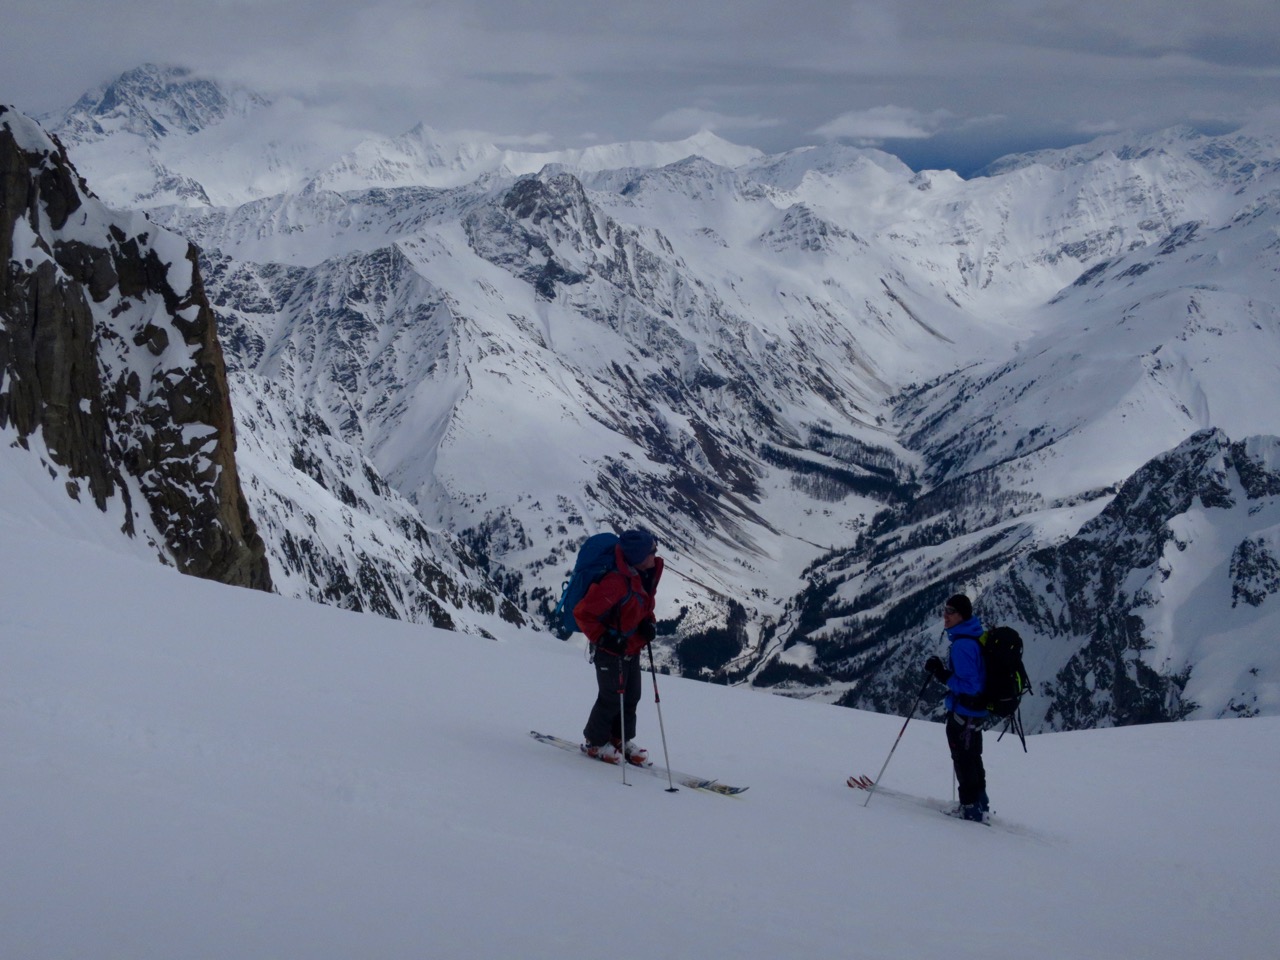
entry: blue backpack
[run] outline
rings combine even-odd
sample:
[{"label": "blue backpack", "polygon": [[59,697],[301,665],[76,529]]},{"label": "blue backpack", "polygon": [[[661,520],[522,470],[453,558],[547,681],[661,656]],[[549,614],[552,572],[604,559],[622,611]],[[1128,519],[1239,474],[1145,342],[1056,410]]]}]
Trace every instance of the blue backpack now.
[{"label": "blue backpack", "polygon": [[560,631],[561,639],[566,639],[579,629],[573,614],[574,609],[592,585],[611,570],[616,569],[615,548],[619,541],[618,536],[610,531],[593,535],[587,539],[579,550],[570,579],[565,583],[561,597],[552,615],[553,623]]}]

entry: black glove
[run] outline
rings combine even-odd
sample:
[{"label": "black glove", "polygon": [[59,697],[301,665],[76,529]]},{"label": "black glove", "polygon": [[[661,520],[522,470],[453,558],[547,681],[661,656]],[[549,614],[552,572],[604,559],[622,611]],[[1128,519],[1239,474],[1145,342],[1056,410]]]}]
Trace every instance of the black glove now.
[{"label": "black glove", "polygon": [[623,639],[619,633],[615,630],[611,629],[602,634],[597,643],[598,648],[616,656],[620,656],[624,650],[625,644]]},{"label": "black glove", "polygon": [[953,671],[945,667],[938,656],[932,656],[925,661],[924,670],[940,682],[945,684],[952,674]]},{"label": "black glove", "polygon": [[656,624],[652,621],[644,621],[636,628],[635,635],[647,644],[653,641],[656,635]]}]

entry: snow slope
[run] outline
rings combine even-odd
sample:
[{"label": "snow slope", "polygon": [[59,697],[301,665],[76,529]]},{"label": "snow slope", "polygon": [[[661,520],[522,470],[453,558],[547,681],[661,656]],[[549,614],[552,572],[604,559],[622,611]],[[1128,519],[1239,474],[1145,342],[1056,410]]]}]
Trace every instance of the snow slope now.
[{"label": "snow slope", "polygon": [[[1280,718],[1194,722],[1031,737],[1026,755],[1007,739],[986,748],[997,825],[988,828],[947,819],[923,804],[847,790],[848,772],[875,774],[902,726],[901,719],[663,676],[658,683],[673,765],[751,787],[739,799],[665,789],[665,781],[635,775],[625,788],[618,771],[545,748],[525,735],[531,727],[575,737],[590,703],[591,675],[578,646],[515,630],[493,642],[183,577],[127,550],[109,517],[69,501],[29,455],[0,444],[0,827],[0,956],[18,958],[556,958],[813,957],[916,958],[1189,958],[1273,955],[1280,928],[1276,913]],[[941,728],[918,719],[906,727],[884,784],[943,801],[951,790]],[[663,757],[648,680],[639,738]]]}]

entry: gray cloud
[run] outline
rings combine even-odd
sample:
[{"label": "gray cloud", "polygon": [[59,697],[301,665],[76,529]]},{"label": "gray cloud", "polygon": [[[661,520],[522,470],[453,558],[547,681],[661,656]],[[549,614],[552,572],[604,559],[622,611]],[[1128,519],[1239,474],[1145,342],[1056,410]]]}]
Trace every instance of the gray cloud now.
[{"label": "gray cloud", "polygon": [[927,114],[915,109],[890,105],[848,112],[819,127],[815,132],[822,136],[833,139],[840,138],[855,140],[864,143],[879,143],[893,139],[925,139],[931,137],[954,116],[949,111],[941,110]]},{"label": "gray cloud", "polygon": [[86,89],[142,62],[179,63],[277,95],[295,97],[364,126],[395,134],[421,120],[441,129],[485,129],[528,142],[575,145],[584,141],[686,136],[697,125],[772,152],[827,137],[882,144],[917,165],[972,167],[1006,150],[1070,142],[1102,130],[1154,128],[1181,122],[1232,125],[1280,105],[1280,16],[1273,0],[1226,0],[1200,8],[1183,0],[972,0],[961,5],[950,0],[741,0],[725,5],[663,0],[608,4],[571,0],[370,0],[200,0],[45,0],[41,4],[0,0],[0,98],[35,114],[66,108]]}]

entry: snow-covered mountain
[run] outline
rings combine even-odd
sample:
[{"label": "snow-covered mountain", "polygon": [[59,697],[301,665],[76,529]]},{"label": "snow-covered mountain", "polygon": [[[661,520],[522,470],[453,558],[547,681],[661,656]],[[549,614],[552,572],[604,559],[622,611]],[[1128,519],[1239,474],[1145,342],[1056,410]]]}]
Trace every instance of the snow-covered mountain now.
[{"label": "snow-covered mountain", "polygon": [[86,94],[63,115],[39,118],[66,143],[75,143],[76,164],[96,173],[94,189],[115,206],[145,208],[159,204],[238,204],[291,189],[300,178],[312,175],[364,141],[368,133],[339,127],[293,101],[274,101],[251,90],[196,75],[186,68],[145,64]]},{"label": "snow-covered mountain", "polygon": [[660,167],[695,155],[732,168],[762,156],[760,151],[735,145],[707,131],[678,142],[640,142],[597,146],[553,152],[535,152],[515,150],[461,136],[439,132],[422,123],[407,132],[395,138],[367,140],[322,170],[310,182],[315,189],[337,192],[362,191],[370,189],[423,186],[446,188],[465,186],[485,176],[509,177],[537,173],[545,167],[557,164],[576,171],[602,171],[640,167]]},{"label": "snow-covered mountain", "polygon": [[[260,393],[237,398],[238,423],[234,423],[217,321],[207,299],[195,247],[137,213],[118,213],[104,206],[80,181],[64,150],[31,120],[0,105],[0,397],[0,427],[10,444],[30,450],[73,499],[84,497],[115,518],[120,531],[187,573],[264,589],[277,588],[354,608],[485,633],[489,625],[524,620],[455,541],[426,528],[417,513],[366,465],[364,458],[291,403],[278,403],[266,383]],[[276,517],[284,510],[298,523],[291,530],[275,526],[271,564],[254,516]],[[378,545],[372,556],[362,548],[367,541]]]},{"label": "snow-covered mountain", "polygon": [[[239,127],[265,108],[143,137],[152,174],[120,162],[126,133],[84,128],[75,111],[54,125],[94,189],[197,243],[224,341],[245,449],[241,465],[278,582],[293,594],[340,599],[364,583],[353,557],[412,564],[414,537],[388,545],[389,532],[421,522],[428,535],[460,538],[526,619],[547,612],[583,535],[642,521],[658,531],[669,559],[663,658],[676,671],[858,705],[905,709],[915,695],[920,657],[934,649],[941,598],[959,588],[1028,635],[1037,690],[1032,719],[1048,728],[1277,710],[1277,666],[1262,651],[1280,616],[1267,570],[1278,554],[1272,491],[1236,498],[1240,508],[1191,514],[1171,487],[1207,442],[1267,473],[1280,360],[1275,262],[1280,138],[1262,127],[1212,139],[1182,130],[1005,161],[982,179],[911,169],[881,152],[828,145],[766,157],[706,135],[678,145],[634,145],[538,155],[452,139],[423,128],[354,145],[316,137],[291,167]],[[1119,493],[1136,482],[1151,492],[1139,502],[1181,505],[1112,518],[1110,530],[1167,525],[1148,545],[1198,544],[1174,591],[1102,587],[1048,572],[1045,550],[1083,550]],[[1089,648],[1095,627],[1046,609],[1048,584],[1090,593],[1069,601],[1127,626],[1107,671]],[[373,591],[387,602],[358,604],[397,616],[422,617],[411,577]],[[1108,557],[1114,584],[1153,576],[1149,552]],[[165,86],[151,82],[126,100],[161,118],[175,115]],[[1251,570],[1249,618],[1231,608],[1236,553]],[[176,203],[165,199],[157,170],[198,184]],[[1182,625],[1209,622],[1220,641],[1193,644]],[[351,513],[326,533],[335,501]]]},{"label": "snow-covered mountain", "polygon": [[[1026,498],[1010,498],[999,504],[960,503],[961,509],[917,523],[890,525],[862,553],[839,557],[822,566],[803,617],[818,624],[804,643],[828,677],[847,681],[846,702],[892,704],[922,658],[937,650],[937,642],[926,635],[902,640],[907,676],[898,676],[879,645],[859,645],[860,637],[915,618],[927,621],[946,596],[936,578],[937,569],[955,561],[939,546],[959,545],[963,581],[981,584],[982,610],[991,621],[1014,624],[1031,643],[1024,658],[1038,694],[1023,703],[1024,720],[1036,727],[1072,729],[1188,718],[1280,713],[1280,657],[1270,639],[1278,626],[1275,598],[1280,579],[1280,440],[1270,435],[1233,443],[1221,430],[1205,430],[1140,468],[1113,495],[1032,510]],[[1008,515],[969,532],[962,525],[974,506]]]}]

